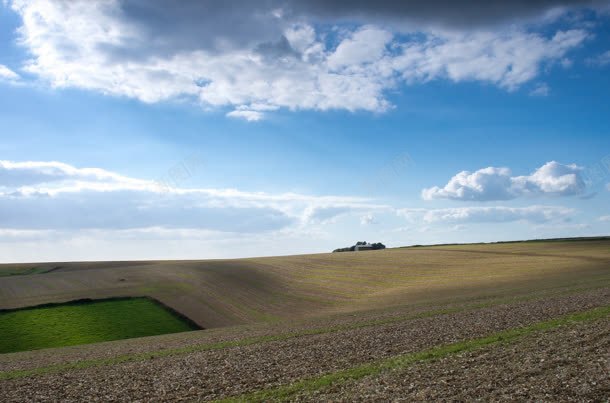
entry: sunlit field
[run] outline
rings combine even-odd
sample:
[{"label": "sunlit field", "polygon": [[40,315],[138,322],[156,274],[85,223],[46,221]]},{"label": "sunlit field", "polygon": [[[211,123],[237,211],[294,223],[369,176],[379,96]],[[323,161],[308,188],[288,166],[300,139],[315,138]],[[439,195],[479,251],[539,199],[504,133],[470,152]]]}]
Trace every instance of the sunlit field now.
[{"label": "sunlit field", "polygon": [[174,314],[159,304],[147,298],[126,298],[118,299],[91,301],[81,301],[0,312],[0,353],[82,344],[187,331],[196,329],[197,327]]}]

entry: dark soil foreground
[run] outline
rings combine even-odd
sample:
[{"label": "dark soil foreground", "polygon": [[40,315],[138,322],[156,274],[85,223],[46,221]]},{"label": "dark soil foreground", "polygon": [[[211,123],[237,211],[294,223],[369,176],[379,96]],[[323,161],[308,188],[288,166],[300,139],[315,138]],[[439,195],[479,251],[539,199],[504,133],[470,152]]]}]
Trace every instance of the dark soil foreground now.
[{"label": "dark soil foreground", "polygon": [[[552,297],[436,314],[431,316],[400,319],[399,313],[392,321],[350,327],[343,318],[339,328],[330,328],[321,322],[317,334],[310,329],[294,330],[290,337],[268,337],[249,343],[218,345],[212,349],[176,350],[147,359],[144,355],[133,361],[54,371],[41,374],[15,372],[19,356],[12,356],[0,376],[2,401],[127,401],[212,400],[232,397],[248,400],[267,400],[274,398],[293,400],[455,400],[608,400],[609,335],[607,315],[593,321],[563,325],[525,335],[508,344],[498,343],[466,353],[450,354],[439,360],[417,363],[395,370],[339,381],[329,385],[314,382],[321,376],[351,369],[366,364],[453,343],[479,338],[598,307],[610,307],[610,289],[604,288],[570,295]],[[28,367],[45,365],[45,357],[62,354],[63,349],[39,351],[42,361],[36,363],[36,353],[24,354]],[[193,344],[197,341],[190,335],[186,344]],[[357,315],[353,315],[354,323],[363,324]],[[304,379],[310,386],[298,389]],[[63,361],[49,358],[49,363]],[[69,357],[75,351],[67,349]],[[271,391],[267,396],[259,392]]]},{"label": "dark soil foreground", "polygon": [[492,347],[478,351],[460,354],[433,362],[414,365],[406,369],[387,372],[380,376],[366,378],[358,382],[349,382],[314,394],[300,394],[293,400],[302,401],[343,401],[347,402],[364,401],[523,401],[607,401],[610,396],[610,320],[606,319],[592,323],[567,326],[527,337],[517,343]]}]

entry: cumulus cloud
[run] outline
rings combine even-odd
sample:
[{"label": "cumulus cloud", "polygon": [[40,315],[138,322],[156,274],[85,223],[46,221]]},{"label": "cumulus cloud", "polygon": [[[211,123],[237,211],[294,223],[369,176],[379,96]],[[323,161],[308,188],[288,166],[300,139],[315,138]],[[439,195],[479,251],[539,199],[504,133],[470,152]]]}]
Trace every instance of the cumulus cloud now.
[{"label": "cumulus cloud", "polygon": [[597,219],[600,221],[605,222],[610,222],[610,215],[606,215],[605,216],[601,216]]},{"label": "cumulus cloud", "polygon": [[184,229],[244,233],[254,233],[279,230],[309,223],[324,223],[339,215],[384,207],[361,198],[333,196],[312,196],[293,193],[271,194],[260,192],[245,192],[233,189],[185,188],[160,186],[156,181],[129,177],[98,168],[79,168],[60,162],[31,161],[26,162],[0,161],[0,228],[26,234],[32,230],[127,230],[149,228]]},{"label": "cumulus cloud", "polygon": [[427,223],[461,223],[465,222],[480,223],[498,223],[520,221],[524,221],[532,223],[543,223],[551,221],[564,220],[568,220],[575,211],[574,209],[558,206],[549,206],[535,205],[526,207],[511,207],[503,206],[481,207],[482,206],[469,207],[434,209],[401,209],[397,211],[398,215],[406,218],[412,220],[420,218]]},{"label": "cumulus cloud", "polygon": [[585,184],[581,176],[582,168],[575,164],[564,165],[555,161],[552,161],[547,163],[528,176],[520,176],[512,178],[518,193],[529,194],[545,194],[563,196],[575,195],[582,194],[585,189]]},{"label": "cumulus cloud", "polygon": [[[10,4],[23,20],[19,31],[19,42],[32,56],[24,65],[24,70],[56,87],[75,87],[117,96],[124,96],[151,103],[177,99],[188,99],[207,108],[229,108],[228,116],[254,121],[264,118],[265,112],[283,108],[291,110],[339,110],[380,112],[390,108],[385,92],[402,83],[419,83],[439,79],[488,82],[511,91],[538,76],[542,67],[558,62],[588,37],[588,33],[580,29],[568,29],[544,34],[513,26],[500,29],[452,30],[421,27],[399,28],[363,20],[361,25],[346,24],[338,28],[331,22],[319,24],[316,16],[350,15],[339,3],[271,2],[264,7],[258,2],[185,2],[176,8],[164,2],[79,1],[61,2],[12,0]],[[452,9],[459,16],[470,3],[457,7],[445,4],[434,12],[422,2],[409,2],[409,7],[387,3],[376,5],[379,17],[422,12],[432,18],[441,10]],[[489,6],[482,3],[476,8],[481,15],[511,9],[513,16],[539,12],[564,3],[547,3],[540,7],[495,5]],[[367,15],[369,6],[359,4],[348,8],[358,14]],[[402,14],[389,12],[392,8],[403,9]]]},{"label": "cumulus cloud", "polygon": [[531,175],[523,176],[512,176],[510,169],[490,167],[473,172],[463,171],[452,177],[444,187],[436,187],[427,188],[422,191],[423,200],[444,199],[467,201],[481,201],[508,200],[523,196],[547,195],[552,196],[568,196],[582,194],[585,190],[585,184],[581,174],[582,168],[574,164],[565,165],[552,160],[534,171]]},{"label": "cumulus cloud", "polygon": [[499,168],[489,167],[473,172],[463,171],[452,177],[448,183],[443,188],[437,187],[427,188],[422,191],[422,196],[425,200],[440,199],[444,198],[458,200],[506,200],[514,197],[511,191],[512,184],[511,177],[511,171],[507,168]]}]

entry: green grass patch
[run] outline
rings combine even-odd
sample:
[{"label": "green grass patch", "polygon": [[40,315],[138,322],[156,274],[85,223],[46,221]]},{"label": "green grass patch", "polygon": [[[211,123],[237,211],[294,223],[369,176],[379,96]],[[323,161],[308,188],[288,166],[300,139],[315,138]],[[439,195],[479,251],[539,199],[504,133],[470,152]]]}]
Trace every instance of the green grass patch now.
[{"label": "green grass patch", "polygon": [[82,300],[59,304],[50,304],[12,310],[0,311],[0,353],[4,353],[98,342],[180,332],[198,329],[196,325],[155,301],[144,297],[136,298],[121,298],[98,300]]},{"label": "green grass patch", "polygon": [[405,368],[414,364],[439,359],[454,354],[476,350],[489,346],[502,343],[509,343],[529,334],[553,329],[566,325],[597,320],[610,315],[610,305],[574,314],[551,320],[536,323],[528,326],[506,330],[486,337],[458,342],[431,348],[423,351],[401,355],[384,360],[361,365],[313,378],[306,379],[287,385],[255,392],[236,397],[220,400],[222,402],[257,402],[280,401],[288,399],[298,394],[318,391],[342,383],[359,380],[366,377],[378,375],[385,371]]}]

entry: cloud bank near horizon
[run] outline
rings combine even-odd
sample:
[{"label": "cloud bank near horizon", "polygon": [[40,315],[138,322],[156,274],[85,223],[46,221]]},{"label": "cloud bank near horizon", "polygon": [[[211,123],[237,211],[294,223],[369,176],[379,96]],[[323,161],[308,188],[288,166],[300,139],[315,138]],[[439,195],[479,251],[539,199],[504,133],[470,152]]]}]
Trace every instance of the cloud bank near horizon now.
[{"label": "cloud bank near horizon", "polygon": [[[0,165],[0,239],[8,260],[31,261],[29,248],[35,248],[39,260],[64,260],[68,250],[70,259],[93,259],[98,256],[114,256],[118,258],[154,258],[239,257],[265,254],[302,253],[335,249],[338,239],[350,239],[358,234],[367,234],[394,246],[405,244],[403,229],[416,235],[417,243],[421,243],[422,237],[438,235],[443,239],[456,230],[463,232],[472,225],[497,225],[516,226],[535,231],[569,228],[586,229],[588,225],[574,221],[580,211],[571,207],[537,204],[526,206],[497,205],[431,208],[418,208],[387,204],[368,198],[352,196],[256,192],[233,189],[169,186],[159,181],[128,176],[101,168],[83,168],[57,161],[13,161],[1,160]],[[74,250],[81,247],[89,253],[80,255]],[[157,254],[150,255],[151,244]]]},{"label": "cloud bank near horizon", "polygon": [[186,188],[170,186],[156,181],[129,177],[99,168],[79,168],[58,161],[28,161],[24,162],[0,161],[0,224],[2,228],[14,230],[89,230],[93,229],[116,230],[136,229],[156,227],[241,233],[257,233],[326,222],[344,214],[384,209],[388,206],[376,204],[365,198],[334,196],[311,196],[294,193],[272,194],[261,192],[245,192],[234,189]]},{"label": "cloud bank near horizon", "polygon": [[[0,161],[0,227],[7,231],[54,230],[76,231],[81,230],[122,230],[156,228],[243,233],[262,233],[290,228],[301,229],[332,223],[338,218],[347,216],[355,222],[368,225],[372,220],[362,220],[362,216],[371,217],[375,214],[393,214],[411,219],[418,216],[424,223],[461,222],[508,222],[521,220],[539,223],[569,218],[575,210],[556,206],[508,207],[504,206],[437,209],[412,209],[392,206],[361,197],[329,195],[316,196],[293,193],[272,194],[263,192],[246,192],[235,189],[191,188],[162,186],[158,181],[130,177],[99,168],[79,168],[58,161]],[[541,183],[568,192],[569,186],[560,177],[558,180],[536,183],[542,188]]]}]

